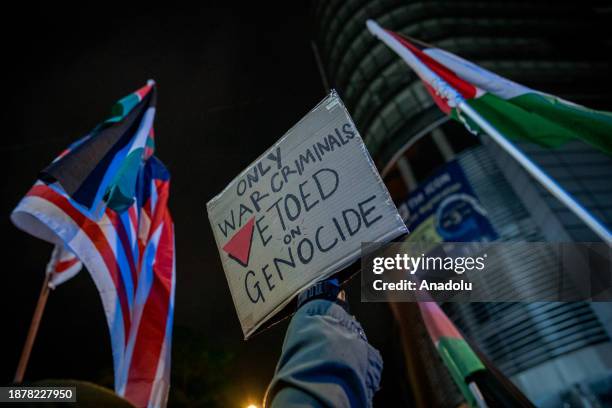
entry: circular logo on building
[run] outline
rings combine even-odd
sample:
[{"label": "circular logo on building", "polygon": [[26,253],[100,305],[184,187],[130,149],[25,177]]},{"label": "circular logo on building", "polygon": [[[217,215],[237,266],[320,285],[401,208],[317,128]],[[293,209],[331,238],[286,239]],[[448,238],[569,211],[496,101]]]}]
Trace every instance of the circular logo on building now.
[{"label": "circular logo on building", "polygon": [[453,242],[462,242],[490,240],[489,233],[490,228],[489,223],[486,217],[486,211],[476,199],[475,197],[464,193],[450,195],[439,203],[436,213],[436,230],[444,241]]}]

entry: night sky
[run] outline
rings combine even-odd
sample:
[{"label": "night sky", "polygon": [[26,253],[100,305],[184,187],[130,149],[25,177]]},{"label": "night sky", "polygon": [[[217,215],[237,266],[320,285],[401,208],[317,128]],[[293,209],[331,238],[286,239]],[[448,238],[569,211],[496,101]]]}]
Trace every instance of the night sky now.
[{"label": "night sky", "polygon": [[[126,9],[124,5],[113,9],[105,3],[75,9],[57,5],[23,9],[15,15],[20,29],[2,26],[4,74],[3,91],[2,184],[1,228],[3,272],[1,304],[4,316],[0,362],[0,383],[11,382],[52,247],[16,229],[9,221],[10,212],[36,179],[37,174],[55,155],[107,117],[114,102],[154,78],[158,84],[158,108],[155,125],[158,157],[165,162],[172,175],[170,206],[176,225],[177,277],[174,351],[182,348],[184,337],[201,341],[204,350],[232,355],[223,386],[218,390],[220,400],[241,404],[261,398],[275,366],[287,324],[280,324],[244,343],[205,211],[205,203],[325,96],[312,51],[309,6],[306,2],[283,2],[267,7],[261,5],[191,9],[168,6]],[[99,381],[112,367],[109,337],[99,297],[90,276],[84,272],[51,293],[25,379],[70,378]],[[389,340],[390,319],[385,305],[360,306],[358,288],[349,293],[373,343],[382,349]],[[394,363],[385,361],[390,370]]]}]

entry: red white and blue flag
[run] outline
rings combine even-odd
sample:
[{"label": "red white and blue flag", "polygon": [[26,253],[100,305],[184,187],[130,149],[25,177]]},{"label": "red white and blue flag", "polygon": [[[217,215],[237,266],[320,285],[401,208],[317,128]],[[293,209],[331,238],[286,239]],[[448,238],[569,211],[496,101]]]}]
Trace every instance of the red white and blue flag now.
[{"label": "red white and blue flag", "polygon": [[49,275],[48,284],[49,288],[53,289],[75,276],[82,268],[82,264],[76,255],[66,248],[65,248],[63,244],[56,244],[52,252],[51,258],[47,266],[46,271],[47,275]]},{"label": "red white and blue flag", "polygon": [[[11,217],[17,227],[56,246],[47,270],[51,274],[49,283],[55,286],[77,274],[83,264],[91,275],[100,294],[111,336],[116,392],[138,407],[152,407],[165,406],[169,389],[171,343],[174,306],[175,266],[174,225],[167,205],[169,194],[169,173],[161,161],[153,155],[153,119],[155,112],[155,83],[151,83],[120,101],[114,110],[114,116],[61,154],[47,169],[14,210]],[[105,137],[113,139],[115,143],[108,143]],[[74,193],[69,195],[66,186]]]}]

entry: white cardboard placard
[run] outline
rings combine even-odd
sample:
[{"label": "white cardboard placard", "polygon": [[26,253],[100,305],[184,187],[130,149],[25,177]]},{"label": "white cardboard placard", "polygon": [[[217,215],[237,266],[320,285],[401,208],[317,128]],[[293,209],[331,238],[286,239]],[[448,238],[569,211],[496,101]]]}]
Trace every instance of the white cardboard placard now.
[{"label": "white cardboard placard", "polygon": [[245,339],[289,303],[295,295],[315,282],[331,276],[356,260],[360,254],[361,242],[385,242],[408,232],[355,126],[339,96],[333,91],[329,95],[273,145],[241,173],[219,194],[207,203],[207,211],[230,290]]}]

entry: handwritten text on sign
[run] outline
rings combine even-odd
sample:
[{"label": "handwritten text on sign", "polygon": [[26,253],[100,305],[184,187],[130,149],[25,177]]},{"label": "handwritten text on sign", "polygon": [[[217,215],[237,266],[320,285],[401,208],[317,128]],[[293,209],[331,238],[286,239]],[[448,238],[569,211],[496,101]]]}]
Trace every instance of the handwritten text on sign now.
[{"label": "handwritten text on sign", "polygon": [[387,241],[405,232],[405,227],[372,162],[360,136],[339,97],[333,92],[319,104],[284,136],[228,185],[225,190],[207,204],[208,212],[230,289],[244,333],[246,338],[289,302],[296,293],[317,281],[330,276],[358,258],[361,241]]}]

